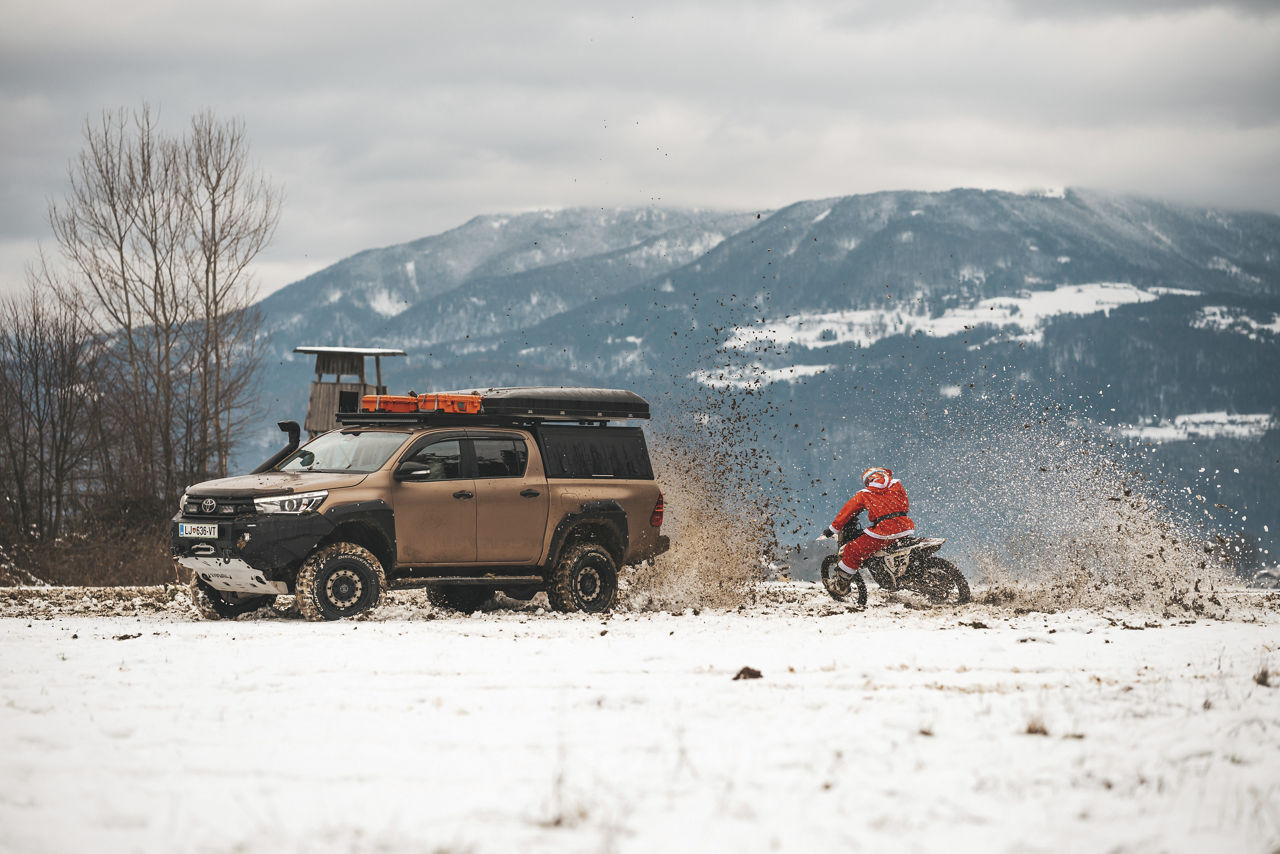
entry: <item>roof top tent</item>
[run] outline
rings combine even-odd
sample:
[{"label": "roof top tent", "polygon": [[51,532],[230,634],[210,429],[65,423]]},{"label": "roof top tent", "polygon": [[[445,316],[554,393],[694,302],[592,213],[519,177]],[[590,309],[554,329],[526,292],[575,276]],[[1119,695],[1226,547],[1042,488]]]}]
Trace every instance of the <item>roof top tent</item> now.
[{"label": "roof top tent", "polygon": [[[329,347],[308,345],[295,347],[294,353],[312,354],[316,356],[315,371],[316,377],[311,386],[307,412],[304,426],[310,437],[338,427],[337,413],[342,412],[358,412],[363,395],[387,393],[382,381],[381,358],[385,356],[406,356],[405,351],[390,348]],[[374,384],[367,381],[366,359],[373,355],[375,364]]]}]

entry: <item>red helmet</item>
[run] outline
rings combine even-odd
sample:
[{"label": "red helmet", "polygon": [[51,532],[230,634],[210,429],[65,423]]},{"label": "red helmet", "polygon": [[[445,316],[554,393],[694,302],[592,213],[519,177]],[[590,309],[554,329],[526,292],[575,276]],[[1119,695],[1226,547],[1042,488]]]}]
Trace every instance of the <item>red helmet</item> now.
[{"label": "red helmet", "polygon": [[862,482],[866,488],[883,489],[888,487],[892,479],[892,473],[889,469],[880,467],[874,467],[866,470],[862,476]]}]

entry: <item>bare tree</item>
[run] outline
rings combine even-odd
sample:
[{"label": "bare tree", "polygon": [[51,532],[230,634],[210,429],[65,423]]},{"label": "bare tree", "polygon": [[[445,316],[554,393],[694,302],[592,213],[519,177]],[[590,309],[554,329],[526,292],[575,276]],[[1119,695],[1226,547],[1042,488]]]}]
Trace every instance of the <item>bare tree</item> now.
[{"label": "bare tree", "polygon": [[281,194],[250,162],[243,121],[219,122],[210,111],[194,116],[184,150],[186,202],[197,248],[191,272],[201,317],[195,360],[203,415],[199,452],[220,476],[227,475],[232,437],[251,389],[260,351],[256,335],[261,320],[252,305],[256,293],[248,274],[249,263],[268,245],[278,222]]},{"label": "bare tree", "polygon": [[220,123],[210,112],[194,117],[188,137],[175,138],[162,133],[149,106],[137,110],[108,112],[85,124],[85,147],[69,168],[69,191],[63,202],[50,204],[49,219],[59,247],[80,287],[70,299],[72,309],[92,319],[118,361],[121,386],[113,399],[122,429],[117,457],[104,463],[118,472],[128,495],[172,502],[184,484],[226,470],[238,416],[246,406],[256,364],[258,319],[251,307],[254,294],[247,267],[270,240],[278,218],[279,192],[251,166],[242,123]]},{"label": "bare tree", "polygon": [[0,472],[4,485],[3,511],[13,540],[48,540],[58,536],[94,478],[93,462],[98,395],[102,394],[103,349],[86,326],[38,290],[35,278],[30,278],[27,294],[0,302],[0,412]]},{"label": "bare tree", "polygon": [[149,493],[148,484],[158,485],[160,495],[173,496],[178,480],[174,450],[176,396],[183,379],[187,354],[184,329],[192,318],[185,282],[187,225],[179,189],[181,160],[178,145],[161,137],[147,107],[129,117],[123,110],[103,114],[98,123],[85,122],[85,147],[69,170],[69,192],[63,203],[50,205],[49,219],[55,238],[83,290],[77,292],[75,309],[93,320],[102,334],[111,336],[117,345],[113,352],[122,363],[120,399],[137,414],[127,435],[127,469],[137,474],[131,492]]}]

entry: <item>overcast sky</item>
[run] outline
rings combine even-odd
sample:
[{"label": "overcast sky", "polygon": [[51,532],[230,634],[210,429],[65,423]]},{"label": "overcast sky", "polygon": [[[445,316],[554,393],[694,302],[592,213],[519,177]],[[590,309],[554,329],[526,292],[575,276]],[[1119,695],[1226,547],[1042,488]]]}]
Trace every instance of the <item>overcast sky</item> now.
[{"label": "overcast sky", "polygon": [[50,246],[46,204],[65,193],[67,164],[80,148],[85,117],[149,101],[176,132],[201,108],[244,120],[256,161],[287,193],[277,237],[257,270],[264,294],[362,249],[408,241],[455,226],[478,214],[573,206],[666,205],[760,210],[804,199],[892,189],[1095,187],[1215,206],[1280,212],[1280,3],[1177,0],[1016,0],[982,3],[905,0],[771,3],[727,2],[381,2],[257,0],[129,0],[122,4],[60,0],[0,0],[0,294],[18,287],[39,242]]}]

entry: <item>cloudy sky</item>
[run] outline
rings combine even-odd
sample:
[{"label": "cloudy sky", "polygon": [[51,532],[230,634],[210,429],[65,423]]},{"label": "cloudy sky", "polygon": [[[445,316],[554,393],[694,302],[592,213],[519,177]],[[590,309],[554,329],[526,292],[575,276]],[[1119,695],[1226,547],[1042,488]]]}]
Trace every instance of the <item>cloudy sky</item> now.
[{"label": "cloudy sky", "polygon": [[803,199],[891,189],[1095,187],[1195,203],[1280,213],[1280,3],[1179,0],[1011,0],[971,3],[922,0],[561,2],[249,0],[130,0],[122,4],[60,0],[0,0],[0,294],[17,288],[39,244],[49,245],[46,204],[66,192],[66,166],[81,146],[84,120],[104,109],[152,104],[175,132],[202,108],[245,120],[255,159],[287,193],[279,231],[257,271],[265,293],[355,252],[437,233],[479,214],[557,207],[662,205],[763,210]]}]

